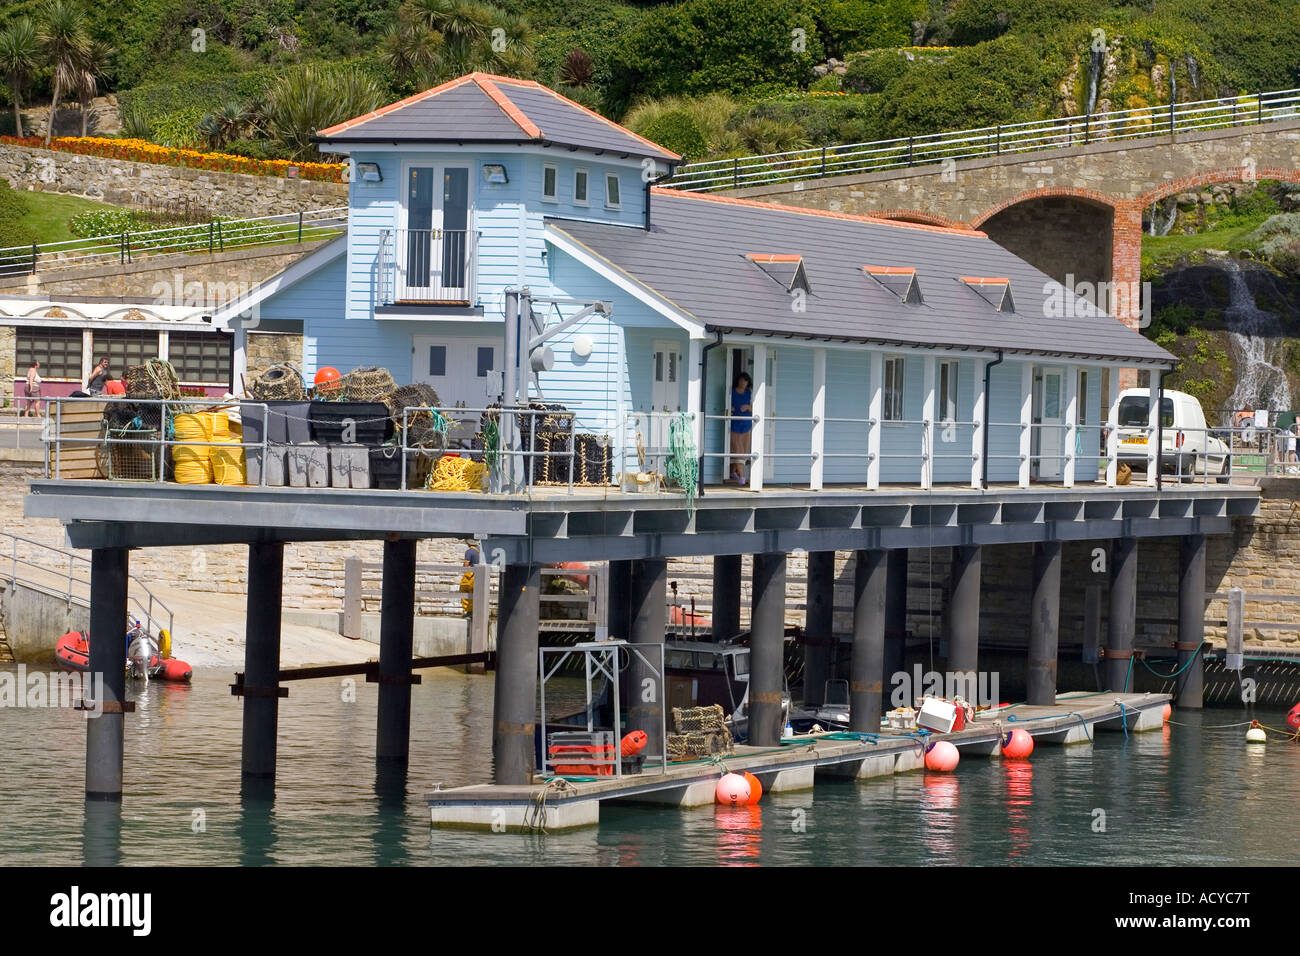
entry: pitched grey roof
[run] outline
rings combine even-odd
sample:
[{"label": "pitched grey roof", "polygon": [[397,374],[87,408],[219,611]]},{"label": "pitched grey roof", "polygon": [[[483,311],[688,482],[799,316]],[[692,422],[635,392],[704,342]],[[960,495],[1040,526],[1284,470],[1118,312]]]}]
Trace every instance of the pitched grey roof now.
[{"label": "pitched grey roof", "polygon": [[318,140],[332,144],[388,142],[407,143],[527,143],[577,148],[629,157],[648,157],[675,164],[681,157],[638,136],[538,83],[474,72],[375,111],[319,131]]},{"label": "pitched grey roof", "polygon": [[[881,221],[747,201],[682,193],[655,187],[651,203],[651,231],[552,217],[546,222],[711,329],[922,346],[1001,350],[1173,364],[1175,357],[1126,325],[1056,285],[1048,276],[978,232]],[[753,254],[801,254],[811,290],[799,312],[792,309],[792,300],[746,256]],[[907,304],[863,271],[865,265],[914,268],[924,304]],[[1007,278],[1016,311],[1002,312],[962,277]]]}]

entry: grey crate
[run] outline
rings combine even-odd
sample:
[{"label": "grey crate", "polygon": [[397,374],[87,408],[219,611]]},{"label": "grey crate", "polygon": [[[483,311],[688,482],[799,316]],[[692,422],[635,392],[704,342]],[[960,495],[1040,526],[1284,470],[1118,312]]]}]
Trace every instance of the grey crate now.
[{"label": "grey crate", "polygon": [[[266,485],[270,487],[284,487],[287,482],[287,458],[285,446],[268,445],[266,451],[265,465],[266,477]],[[260,473],[257,481],[254,481],[252,467],[250,464],[248,484],[260,484]],[[257,453],[260,458],[260,448]],[[258,468],[262,467],[259,462]]]},{"label": "grey crate", "polygon": [[351,488],[368,489],[370,485],[369,460],[369,449],[363,445],[354,443],[333,445],[329,445],[331,486],[341,488]]},{"label": "grey crate", "polygon": [[289,487],[327,487],[329,483],[329,461],[328,450],[323,446],[313,443],[306,443],[287,447],[286,452]]}]

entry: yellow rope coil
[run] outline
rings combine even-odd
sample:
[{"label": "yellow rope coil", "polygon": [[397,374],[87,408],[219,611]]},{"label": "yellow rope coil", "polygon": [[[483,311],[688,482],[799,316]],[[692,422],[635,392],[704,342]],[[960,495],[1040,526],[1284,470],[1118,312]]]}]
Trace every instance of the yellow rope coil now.
[{"label": "yellow rope coil", "polygon": [[246,466],[244,449],[237,444],[238,439],[231,438],[227,440],[232,447],[215,446],[211,450],[212,473],[215,483],[223,485],[241,485],[246,483]]},{"label": "yellow rope coil", "polygon": [[443,456],[438,461],[426,482],[426,489],[442,491],[482,491],[487,468],[482,463],[461,457]]}]

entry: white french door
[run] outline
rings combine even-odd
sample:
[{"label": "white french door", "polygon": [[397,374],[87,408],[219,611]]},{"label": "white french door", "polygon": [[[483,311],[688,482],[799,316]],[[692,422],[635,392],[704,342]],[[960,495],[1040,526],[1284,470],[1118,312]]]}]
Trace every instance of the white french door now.
[{"label": "white french door", "polygon": [[665,450],[669,444],[669,422],[673,414],[681,410],[681,393],[680,382],[682,359],[680,347],[675,343],[667,341],[655,341],[652,362],[651,419],[649,426],[651,447]]},{"label": "white french door", "polygon": [[472,249],[470,194],[470,168],[466,166],[438,164],[425,165],[409,164],[404,167],[403,197],[394,260],[397,284],[395,299],[399,302],[448,302],[471,301]]},{"label": "white french door", "polygon": [[1063,393],[1064,371],[1058,367],[1041,367],[1034,378],[1034,388],[1032,418],[1037,426],[1033,438],[1034,468],[1033,473],[1037,478],[1047,480],[1062,478],[1062,456],[1064,437],[1064,410]]}]

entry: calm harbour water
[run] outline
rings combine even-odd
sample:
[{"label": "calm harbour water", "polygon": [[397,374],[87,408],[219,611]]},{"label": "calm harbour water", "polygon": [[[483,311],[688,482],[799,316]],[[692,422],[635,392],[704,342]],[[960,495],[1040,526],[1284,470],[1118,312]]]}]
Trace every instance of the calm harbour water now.
[{"label": "calm harbour water", "polygon": [[[1094,746],[1040,747],[1028,763],[967,757],[954,775],[909,773],[863,783],[818,784],[813,792],[766,795],[759,807],[746,810],[604,807],[599,828],[541,836],[433,830],[422,797],[429,789],[484,782],[489,776],[492,679],[431,669],[413,692],[411,761],[404,782],[377,781],[373,756],[377,686],[358,682],[355,703],[343,702],[338,681],[296,681],[281,706],[279,775],[274,803],[241,803],[239,792],[240,700],[228,694],[229,673],[197,673],[191,686],[150,685],[127,720],[125,797],[119,810],[83,803],[84,717],[67,709],[0,710],[0,866],[105,864],[690,865],[735,864],[811,865],[1039,864],[1288,865],[1300,860],[1300,833],[1293,824],[1295,786],[1300,779],[1300,745],[1279,741],[1247,750],[1243,728],[1211,729],[1243,718],[1236,709],[1175,713],[1182,725],[1143,735],[1102,734]],[[1281,711],[1258,712],[1263,723],[1282,727]],[[1105,811],[1106,832],[1094,832],[1097,809]]]}]

